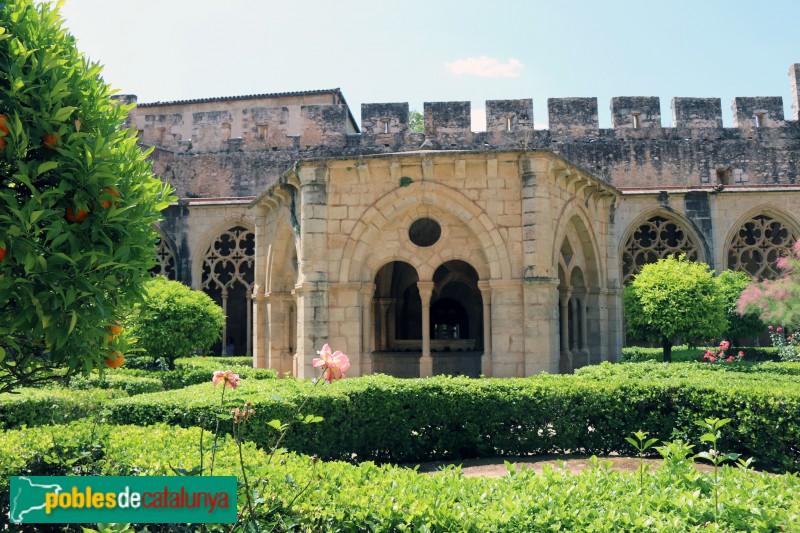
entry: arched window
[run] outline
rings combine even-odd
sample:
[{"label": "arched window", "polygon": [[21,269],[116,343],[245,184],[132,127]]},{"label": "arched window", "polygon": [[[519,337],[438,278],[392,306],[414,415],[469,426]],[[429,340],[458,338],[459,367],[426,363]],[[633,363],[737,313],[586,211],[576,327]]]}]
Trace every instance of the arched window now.
[{"label": "arched window", "polygon": [[220,235],[206,250],[202,268],[202,279],[201,288],[222,306],[226,317],[226,323],[220,350],[222,354],[252,355],[252,310],[251,299],[254,280],[254,266],[255,236],[253,231],[241,226],[235,226]]},{"label": "arched window", "polygon": [[732,238],[728,246],[727,259],[727,265],[730,270],[746,272],[755,279],[773,279],[779,276],[780,271],[776,265],[777,259],[783,255],[788,255],[790,246],[797,240],[797,236],[783,223],[769,216],[761,214],[753,217],[742,225]]},{"label": "arched window", "polygon": [[645,264],[656,262],[660,259],[670,256],[686,255],[687,259],[695,261],[699,258],[698,246],[691,238],[686,230],[677,222],[661,216],[654,216],[638,226],[627,239],[622,256],[623,284],[627,285],[633,276],[637,275]]},{"label": "arched window", "polygon": [[165,239],[161,237],[159,237],[156,250],[157,264],[150,271],[153,276],[161,275],[171,280],[176,280],[176,263],[174,253]]}]

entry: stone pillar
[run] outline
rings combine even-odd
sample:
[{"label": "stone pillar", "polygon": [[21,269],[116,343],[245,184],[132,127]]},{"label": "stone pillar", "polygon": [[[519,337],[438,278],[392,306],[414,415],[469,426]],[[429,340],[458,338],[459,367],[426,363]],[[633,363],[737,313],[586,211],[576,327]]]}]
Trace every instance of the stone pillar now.
[{"label": "stone pillar", "polygon": [[322,164],[316,166],[304,165],[297,170],[300,183],[300,248],[298,252],[298,282],[295,288],[297,296],[297,377],[301,379],[317,375],[311,363],[320,348],[329,341],[328,335],[329,321],[329,303],[328,270],[330,263],[327,244],[328,233],[327,228],[328,209],[327,204],[327,187],[328,171],[326,166]]},{"label": "stone pillar", "polygon": [[328,284],[323,282],[307,282],[295,288],[297,295],[297,344],[296,348],[297,360],[297,372],[296,377],[303,379],[314,377],[316,372],[312,365],[312,361],[317,355],[317,351],[328,342]]},{"label": "stone pillar", "polygon": [[267,310],[266,296],[258,285],[254,286],[253,301],[253,323],[254,327],[253,340],[253,364],[254,368],[269,368],[268,343],[270,334],[269,321]]},{"label": "stone pillar", "polygon": [[526,302],[523,297],[523,283],[519,280],[490,280],[491,294],[491,342],[493,358],[492,365],[492,377],[519,377],[525,374],[526,349]]},{"label": "stone pillar", "polygon": [[228,339],[227,330],[228,317],[227,308],[227,301],[228,295],[227,288],[224,287],[222,290],[222,306],[223,314],[225,319],[223,327],[222,342],[222,346],[220,356],[225,356],[227,351],[226,349],[227,345],[227,337]]},{"label": "stone pillar", "polygon": [[571,292],[569,289],[562,289],[559,295],[560,317],[560,351],[559,372],[564,373],[569,372],[572,367],[572,361],[569,344],[569,303]]},{"label": "stone pillar", "polygon": [[481,374],[486,377],[492,377],[492,369],[493,359],[491,337],[491,290],[489,281],[478,281],[478,287],[481,293],[483,313],[482,317],[483,323],[483,354],[481,357]]},{"label": "stone pillar", "polygon": [[388,311],[390,303],[390,299],[382,298],[378,302],[379,306],[380,320],[380,337],[379,350],[386,351],[389,345],[388,322]]},{"label": "stone pillar", "polygon": [[252,345],[253,367],[258,368],[267,368],[267,360],[266,345],[268,337],[268,318],[266,310],[266,302],[265,293],[267,285],[266,272],[266,262],[268,246],[266,232],[266,208],[258,204],[255,208],[255,233],[254,282],[251,299],[252,305],[252,322],[253,332],[251,341]]},{"label": "stone pillar", "polygon": [[395,344],[396,332],[396,305],[397,299],[392,298],[388,300],[389,304],[387,322],[388,322],[387,333],[387,346],[390,351],[394,350],[396,343]]},{"label": "stone pillar", "polygon": [[430,302],[434,284],[432,281],[424,282],[418,280],[417,285],[419,291],[422,304],[422,355],[420,361],[420,377],[429,377],[433,375],[433,361],[431,356],[430,343]]},{"label": "stone pillar", "polygon": [[580,354],[581,356],[580,363],[582,367],[589,363],[589,357],[590,353],[588,343],[587,304],[586,292],[584,291],[578,301],[580,318]]},{"label": "stone pillar", "polygon": [[579,353],[579,327],[578,298],[574,293],[570,300],[570,311],[572,335],[571,351],[574,359]]},{"label": "stone pillar", "polygon": [[596,364],[608,359],[608,324],[607,291],[599,289],[589,289],[587,295],[587,322],[589,342],[588,344],[589,354],[589,364]]},{"label": "stone pillar", "polygon": [[545,371],[549,373],[557,373],[559,369],[560,349],[558,315],[559,297],[558,286],[559,282],[557,278],[534,277],[523,280],[524,300],[523,304],[524,316],[523,324],[524,332],[524,375],[529,376]]},{"label": "stone pillar", "polygon": [[373,359],[372,355],[374,334],[372,326],[372,305],[375,288],[374,283],[366,283],[362,285],[360,293],[362,336],[362,348],[360,362],[360,375],[365,375],[373,373]]}]

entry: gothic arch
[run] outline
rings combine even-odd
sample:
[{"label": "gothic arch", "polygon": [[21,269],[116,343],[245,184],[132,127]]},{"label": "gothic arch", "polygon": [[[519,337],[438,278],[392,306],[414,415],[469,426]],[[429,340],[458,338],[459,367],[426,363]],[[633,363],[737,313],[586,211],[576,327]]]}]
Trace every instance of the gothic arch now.
[{"label": "gothic arch", "polygon": [[692,261],[707,261],[707,246],[705,241],[691,222],[680,214],[658,208],[640,216],[630,226],[625,233],[625,238],[621,241],[620,264],[622,285],[627,285],[631,277],[638,273],[642,266],[666,257],[683,253]]},{"label": "gothic arch", "polygon": [[160,227],[154,225],[154,229],[158,232],[159,239],[156,245],[156,258],[157,264],[149,272],[154,276],[161,275],[171,280],[176,280],[178,267],[175,251],[176,248],[173,241]]},{"label": "gothic arch", "polygon": [[585,273],[588,278],[588,282],[594,287],[605,287],[607,278],[603,263],[600,259],[601,255],[597,237],[591,230],[592,226],[590,216],[577,203],[577,199],[573,198],[565,206],[556,224],[558,229],[554,242],[552,263],[556,269],[562,260],[561,250],[563,243],[567,238],[571,236],[571,246],[583,261]]},{"label": "gothic arch", "polygon": [[[424,206],[431,213],[447,214],[459,220],[475,237],[483,250],[485,266],[476,265],[474,257],[449,257],[450,252],[431,258],[424,266],[415,264],[412,254],[398,250],[399,260],[408,261],[407,255],[412,255],[410,263],[418,269],[422,280],[423,270],[430,276],[442,260],[460,259],[470,263],[484,278],[483,268],[491,279],[511,279],[511,262],[504,242],[498,230],[483,210],[459,192],[440,184],[426,181],[414,183],[386,194],[366,210],[352,230],[345,245],[338,279],[342,282],[355,281],[366,281],[366,271],[374,276],[376,264],[385,262],[389,257],[371,258],[373,250],[367,243],[377,236],[386,224],[400,213],[407,219],[411,217],[410,210]],[[364,268],[369,260],[372,268]],[[419,216],[419,209],[414,216]],[[432,265],[434,260],[440,262]]]},{"label": "gothic arch", "polygon": [[732,226],[725,239],[724,264],[727,269],[745,272],[755,279],[771,279],[779,276],[780,271],[775,263],[779,256],[790,253],[789,248],[800,236],[800,227],[789,214],[772,206],[762,205],[750,210],[739,218]]},{"label": "gothic arch", "polygon": [[[207,234],[208,245],[201,249],[204,253],[195,257],[195,264],[200,263],[198,277],[194,278],[199,287],[221,305],[226,318],[222,339],[219,349],[221,354],[252,355],[252,291],[255,280],[254,264],[255,256],[255,231],[252,224],[245,225],[243,217],[238,217],[227,224],[221,223],[216,226],[216,232]],[[234,347],[229,351],[231,343]]]}]

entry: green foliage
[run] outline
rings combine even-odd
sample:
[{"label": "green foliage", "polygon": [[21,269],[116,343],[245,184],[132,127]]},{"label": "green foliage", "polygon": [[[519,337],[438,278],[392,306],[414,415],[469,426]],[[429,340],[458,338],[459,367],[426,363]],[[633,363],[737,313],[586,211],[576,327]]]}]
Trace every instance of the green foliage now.
[{"label": "green foliage", "polygon": [[416,132],[420,133],[424,132],[424,119],[423,114],[415,110],[411,110],[409,114],[409,132]]},{"label": "green foliage", "polygon": [[214,371],[221,370],[230,370],[237,374],[244,379],[278,379],[278,372],[272,369],[256,368],[252,368],[252,358],[246,357],[189,357],[175,360],[175,365],[176,369],[203,369],[206,373],[206,381],[209,381]]},{"label": "green foliage", "polygon": [[[0,111],[9,130],[0,147],[0,246],[8,251],[0,266],[0,392],[48,378],[53,368],[67,367],[73,372],[106,366],[105,358],[109,353],[106,328],[142,293],[143,276],[153,264],[157,235],[151,226],[159,219],[159,212],[173,199],[154,176],[131,131],[119,129],[129,110],[112,100],[110,87],[100,78],[101,66],[91,63],[76,51],[75,40],[62,28],[60,16],[49,2],[34,6],[30,0],[14,0],[0,3]],[[119,198],[107,191],[114,188]]]},{"label": "green foliage", "polygon": [[737,303],[743,292],[752,280],[745,272],[725,270],[716,278],[720,295],[722,299],[728,323],[728,328],[721,338],[730,339],[734,345],[738,345],[738,341],[748,338],[756,337],[764,331],[766,326],[755,313],[739,314],[736,309]]},{"label": "green foliage", "polygon": [[[620,363],[634,362],[655,361],[663,361],[663,348],[654,348],[631,346],[622,348]],[[771,347],[737,347],[736,352],[741,351],[745,353],[744,362],[776,361],[780,361],[780,355],[777,348]],[[717,347],[705,347],[689,348],[685,346],[673,347],[671,357],[672,361],[679,362],[684,362],[701,361],[704,353],[709,349],[714,349]]]},{"label": "green foliage", "polygon": [[664,349],[664,360],[669,362],[673,339],[679,336],[690,340],[717,337],[724,331],[726,324],[724,308],[713,275],[706,264],[688,261],[684,257],[678,258],[669,257],[644,266],[623,293],[627,331],[631,336],[661,343]]},{"label": "green foliage", "polygon": [[135,311],[126,321],[132,335],[138,339],[138,344],[145,349],[148,354],[165,362],[170,369],[174,368],[174,360],[179,357],[189,356],[196,350],[207,351],[221,336],[225,318],[222,309],[207,295],[200,291],[194,290],[176,281],[157,276],[148,281],[143,302],[137,304]]},{"label": "green foliage", "polygon": [[[576,476],[560,468],[546,468],[540,475],[524,468],[502,478],[464,477],[458,468],[450,468],[431,475],[420,475],[416,470],[367,462],[356,466],[340,462],[318,462],[314,468],[310,457],[289,453],[280,456],[282,460],[269,462],[267,452],[244,442],[243,461],[251,479],[258,479],[256,516],[261,530],[334,531],[621,531],[697,531],[714,518],[715,506],[710,494],[711,477],[690,467],[678,476],[674,467],[655,469],[644,478],[644,490],[639,494],[639,479],[635,474],[601,468],[598,461]],[[174,475],[172,468],[179,465],[188,469],[199,464],[199,428],[184,429],[160,425],[143,428],[131,426],[97,428],[89,424],[79,423],[66,426],[6,432],[0,436],[5,445],[0,450],[0,512],[7,513],[9,475],[59,475],[91,472],[100,475]],[[725,467],[719,471],[718,490],[724,499],[714,531],[791,531],[800,520],[800,479],[793,475],[775,476]],[[220,439],[215,475],[240,475],[236,445],[231,439]],[[294,499],[297,489],[313,480],[303,498]],[[153,525],[147,526],[149,531],[167,531],[172,526]],[[62,460],[48,463],[45,457],[57,457]],[[240,511],[245,498],[239,497]]]},{"label": "green foliage", "polygon": [[102,376],[95,373],[88,376],[75,376],[71,378],[68,385],[70,389],[85,390],[94,388],[107,389],[117,389],[125,391],[129,395],[134,395],[162,391],[164,387],[161,380],[153,377],[139,377],[118,373],[118,371],[105,372]]},{"label": "green foliage", "polygon": [[81,419],[101,411],[104,406],[113,398],[127,397],[127,393],[120,389],[96,389],[80,390],[58,389],[24,389],[15,393],[6,393],[0,394],[0,428],[15,428],[23,426],[36,426]]},{"label": "green foliage", "polygon": [[[237,389],[229,391],[225,399],[238,402],[251,401],[256,412],[242,436],[265,447],[274,442],[275,429],[269,425],[272,420],[290,421],[296,408],[308,397],[303,413],[323,417],[322,423],[296,426],[285,438],[285,448],[330,459],[403,462],[472,457],[558,453],[568,451],[590,453],[631,453],[633,449],[624,437],[639,429],[664,442],[676,436],[690,442],[700,435],[694,421],[700,418],[732,418],[731,429],[722,439],[726,449],[758,458],[759,465],[800,471],[800,394],[796,373],[773,371],[734,371],[739,365],[724,367],[699,363],[666,365],[645,363],[586,367],[571,376],[542,375],[523,379],[482,379],[437,377],[423,380],[407,380],[378,376],[348,379],[313,389],[310,382],[291,380],[243,380]],[[145,394],[112,402],[110,419],[118,423],[147,425],[159,422],[188,427],[212,418],[219,404],[219,391],[209,383],[167,393]],[[791,364],[769,363],[775,371]]]}]

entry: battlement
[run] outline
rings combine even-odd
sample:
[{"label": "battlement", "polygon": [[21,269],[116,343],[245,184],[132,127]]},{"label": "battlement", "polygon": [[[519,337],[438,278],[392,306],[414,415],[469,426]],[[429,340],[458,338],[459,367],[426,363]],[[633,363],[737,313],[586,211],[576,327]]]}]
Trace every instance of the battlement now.
[{"label": "battlement", "polygon": [[[784,116],[782,97],[735,97],[732,102],[733,128],[723,128],[721,99],[676,97],[671,102],[673,126],[667,129],[662,124],[659,97],[613,97],[610,102],[611,129],[599,128],[597,98],[552,98],[547,101],[549,130],[534,130],[534,111],[531,99],[486,101],[486,132],[473,132],[471,128],[471,103],[466,101],[452,102],[425,102],[424,107],[424,134],[409,132],[409,103],[362,103],[360,132],[340,90],[311,91],[147,104],[138,104],[131,113],[131,121],[140,131],[141,143],[170,151],[199,153],[247,150],[267,151],[331,149],[373,151],[427,149],[468,149],[488,146],[500,149],[512,146],[606,138],[633,139],[664,139],[676,134],[695,139],[718,139],[724,136],[761,137],[782,137],[788,123]],[[800,63],[789,69],[795,124],[800,113]],[[123,95],[117,98],[124,103],[137,104],[136,95]]]}]

